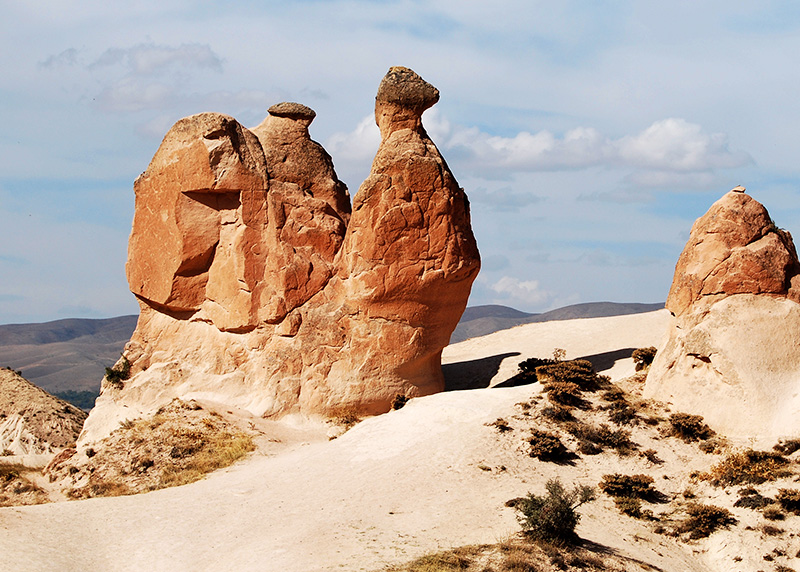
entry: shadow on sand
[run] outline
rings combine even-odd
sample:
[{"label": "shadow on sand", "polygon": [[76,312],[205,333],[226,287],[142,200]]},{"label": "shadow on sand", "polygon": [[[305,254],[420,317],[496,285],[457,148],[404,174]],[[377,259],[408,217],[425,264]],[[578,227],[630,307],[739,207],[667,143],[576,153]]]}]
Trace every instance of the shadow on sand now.
[{"label": "shadow on sand", "polygon": [[601,372],[609,369],[613,367],[616,361],[623,359],[630,358],[633,352],[637,348],[626,348],[622,349],[616,350],[575,358],[578,359],[590,361],[597,372]]},{"label": "shadow on sand", "polygon": [[[502,361],[507,358],[521,355],[521,352],[510,352],[478,359],[441,365],[445,380],[445,391],[452,391],[487,388],[491,380],[498,372]],[[610,369],[618,360],[630,358],[635,348],[625,348],[576,358],[590,361],[597,372],[601,372]],[[495,385],[494,388],[509,388],[532,383],[531,378],[520,377],[512,377]]]},{"label": "shadow on sand", "polygon": [[503,360],[509,357],[519,356],[521,352],[510,352],[478,359],[441,365],[445,380],[445,391],[452,391],[487,388],[492,378],[496,375]]}]

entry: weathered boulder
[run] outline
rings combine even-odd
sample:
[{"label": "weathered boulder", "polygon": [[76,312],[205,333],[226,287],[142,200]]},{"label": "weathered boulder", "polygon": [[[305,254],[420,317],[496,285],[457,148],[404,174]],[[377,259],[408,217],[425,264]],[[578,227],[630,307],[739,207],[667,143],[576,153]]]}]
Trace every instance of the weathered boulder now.
[{"label": "weathered boulder", "polygon": [[106,381],[80,441],[85,444],[108,435],[122,420],[147,415],[175,398],[219,401],[265,417],[289,413],[324,414],[346,409],[368,413],[386,412],[397,394],[411,397],[443,390],[440,355],[463,311],[480,264],[465,195],[422,126],[421,114],[438,100],[438,91],[407,68],[391,68],[379,89],[375,112],[383,138],[370,175],[358,191],[352,216],[347,188],[336,176],[330,156],[310,138],[308,128],[316,113],[297,102],[271,106],[268,117],[251,132],[226,115],[205,113],[181,120],[169,131],[147,171],[136,182],[136,208],[127,268],[130,286],[142,306],[137,328],[125,351],[132,377],[120,383]]},{"label": "weathered boulder", "polygon": [[665,306],[673,313],[672,322],[647,377],[645,396],[669,402],[678,410],[702,415],[715,430],[734,438],[769,441],[800,433],[800,348],[796,340],[800,328],[800,265],[790,234],[776,227],[764,207],[737,187],[717,201],[693,226],[689,240],[677,263],[675,275]]}]

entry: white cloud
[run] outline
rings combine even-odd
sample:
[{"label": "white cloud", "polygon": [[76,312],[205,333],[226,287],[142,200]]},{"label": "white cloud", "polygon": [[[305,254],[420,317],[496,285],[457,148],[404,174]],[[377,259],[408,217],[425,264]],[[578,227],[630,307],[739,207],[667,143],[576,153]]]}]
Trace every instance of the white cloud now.
[{"label": "white cloud", "polygon": [[78,64],[78,51],[74,48],[69,48],[57,54],[50,56],[43,61],[39,63],[39,66],[45,68],[55,68],[67,66],[73,66]]},{"label": "white cloud", "polygon": [[705,171],[710,169],[738,167],[745,164],[751,159],[746,154],[739,152],[731,152],[728,148],[728,137],[722,133],[708,134],[703,132],[702,127],[679,118],[668,118],[654,123],[642,132],[634,136],[626,136],[614,143],[618,160],[625,164],[658,170],[689,171]]},{"label": "white cloud", "polygon": [[504,276],[490,286],[491,290],[500,295],[503,301],[519,304],[525,307],[536,306],[540,306],[552,298],[552,294],[541,289],[538,281],[534,280],[525,281],[509,276]]},{"label": "white cloud", "polygon": [[193,67],[201,69],[210,69],[218,72],[222,72],[222,59],[206,44],[183,44],[176,47],[165,45],[149,44],[137,44],[129,49],[113,48],[106,50],[89,68],[100,68],[123,64],[133,73],[141,75],[148,75],[177,67],[183,70],[188,67]]},{"label": "white cloud", "polygon": [[351,161],[358,161],[371,160],[375,155],[381,140],[380,133],[372,114],[363,118],[358,124],[354,130],[346,133],[335,133],[328,138],[326,145],[328,151],[336,160]]},{"label": "white cloud", "polygon": [[[577,127],[566,132],[560,137],[546,130],[535,132],[522,131],[510,137],[491,135],[477,128],[452,124],[433,108],[424,115],[424,124],[431,138],[461,171],[468,170],[479,175],[542,171],[585,169],[598,166],[631,169],[627,182],[642,187],[666,187],[672,185],[700,188],[716,181],[713,171],[739,167],[753,162],[749,154],[729,150],[727,135],[720,133],[706,133],[701,126],[676,117],[657,121],[641,132],[613,139],[590,127]],[[367,161],[373,157],[380,139],[379,133],[372,117],[368,116],[351,132],[333,134],[328,141],[329,150],[336,160]]]}]

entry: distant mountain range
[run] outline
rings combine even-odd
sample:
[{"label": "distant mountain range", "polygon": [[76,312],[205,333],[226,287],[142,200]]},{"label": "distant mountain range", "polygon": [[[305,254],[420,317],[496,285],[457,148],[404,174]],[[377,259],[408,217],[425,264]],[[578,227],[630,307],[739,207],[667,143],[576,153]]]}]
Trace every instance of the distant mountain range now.
[{"label": "distant mountain range", "polygon": [[[122,316],[108,319],[66,319],[43,323],[0,325],[0,365],[21,372],[25,378],[51,393],[84,408],[90,408],[97,394],[105,368],[114,364],[135,329],[137,316]],[[454,343],[527,323],[641,313],[662,309],[663,303],[653,304],[598,302],[573,305],[543,313],[531,314],[501,305],[486,305],[467,308],[451,338]]]},{"label": "distant mountain range", "polygon": [[522,312],[512,308],[496,305],[488,305],[468,307],[451,337],[451,344],[528,323],[613,316],[650,312],[664,308],[664,303],[645,304],[634,303],[594,302],[572,305],[542,313],[531,314]]}]

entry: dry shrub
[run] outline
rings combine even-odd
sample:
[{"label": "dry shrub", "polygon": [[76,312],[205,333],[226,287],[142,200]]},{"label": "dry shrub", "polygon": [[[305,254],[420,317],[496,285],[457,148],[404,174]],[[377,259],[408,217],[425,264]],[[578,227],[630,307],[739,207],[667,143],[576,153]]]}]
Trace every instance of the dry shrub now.
[{"label": "dry shrub", "polygon": [[640,420],[634,408],[624,402],[615,402],[610,407],[606,408],[609,412],[609,421],[618,425],[636,425]]},{"label": "dry shrub", "polygon": [[800,514],[800,490],[794,489],[782,489],[779,490],[776,500],[781,507],[786,511],[795,513],[796,514]]},{"label": "dry shrub", "polygon": [[791,439],[787,440],[782,440],[772,447],[774,450],[786,456],[788,456],[800,449],[800,439]]},{"label": "dry shrub", "polygon": [[603,492],[613,497],[624,497],[644,499],[653,497],[658,492],[653,488],[654,478],[644,474],[626,475],[617,473],[603,475],[602,479],[598,486]]},{"label": "dry shrub", "polygon": [[699,479],[708,481],[715,486],[723,486],[743,484],[759,484],[786,476],[791,473],[786,469],[789,462],[786,458],[777,452],[763,451],[748,450],[732,453],[723,460],[713,466],[710,471],[699,475]]},{"label": "dry shrub", "polygon": [[762,516],[768,520],[785,520],[785,513],[781,510],[779,505],[775,504],[770,504],[764,508],[762,512]]},{"label": "dry shrub", "polygon": [[[604,448],[610,448],[615,450],[621,454],[627,454],[637,446],[630,440],[631,433],[623,429],[611,429],[607,424],[593,425],[581,422],[573,422],[564,425],[564,429],[580,441],[582,449],[585,443],[593,445],[601,450]],[[586,448],[590,449],[593,447],[587,446]]]},{"label": "dry shrub", "polygon": [[558,423],[563,423],[577,420],[568,408],[556,404],[544,408],[541,413],[544,417]]},{"label": "dry shrub", "polygon": [[635,369],[637,372],[647,368],[651,365],[657,352],[657,348],[650,346],[652,347],[641,348],[634,350],[632,354],[632,357],[635,364]]},{"label": "dry shrub", "polygon": [[0,462],[0,507],[39,504],[48,502],[48,496],[40,487],[26,477],[27,472],[29,474],[35,470],[18,463],[6,463]]},{"label": "dry shrub", "polygon": [[648,449],[639,453],[639,454],[653,464],[662,464],[665,462],[660,458],[658,456],[658,452],[654,449]]},{"label": "dry shrub", "polygon": [[695,539],[704,538],[708,536],[718,529],[732,525],[737,522],[730,512],[724,508],[713,505],[706,505],[698,503],[693,503],[688,505],[686,510],[687,516],[678,526],[676,530],[679,534],[689,533],[690,538]]},{"label": "dry shrub", "polygon": [[560,406],[573,407],[585,407],[586,403],[582,396],[582,392],[580,388],[577,384],[570,382],[555,381],[546,383],[543,388],[551,402]]},{"label": "dry shrub", "polygon": [[563,462],[569,460],[572,456],[556,434],[536,429],[531,429],[532,435],[529,441],[531,448],[529,455],[542,461]]},{"label": "dry shrub", "polygon": [[594,391],[603,387],[607,387],[609,383],[605,376],[599,376],[596,372],[591,362],[587,360],[571,360],[547,365],[540,366],[536,368],[536,373],[538,380],[544,383],[552,383],[556,382],[573,383],[579,386],[582,391]]},{"label": "dry shrub", "polygon": [[348,430],[363,420],[360,413],[355,407],[339,407],[331,410],[329,414],[329,421]]},{"label": "dry shrub", "polygon": [[744,489],[738,493],[742,496],[734,503],[734,507],[739,507],[748,508],[754,510],[759,510],[773,503],[771,499],[763,496],[754,489]]},{"label": "dry shrub", "polygon": [[703,417],[698,415],[692,415],[684,413],[676,413],[669,416],[670,430],[669,435],[680,438],[686,442],[690,442],[707,439],[713,436],[714,432],[703,421]]},{"label": "dry shrub", "polygon": [[496,428],[498,432],[503,433],[508,432],[513,430],[513,429],[504,418],[497,418],[494,422],[485,424],[488,426],[492,426]]},{"label": "dry shrub", "polygon": [[782,529],[769,524],[765,524],[761,526],[760,525],[759,529],[764,535],[769,536],[777,536],[783,534],[785,531]]}]

